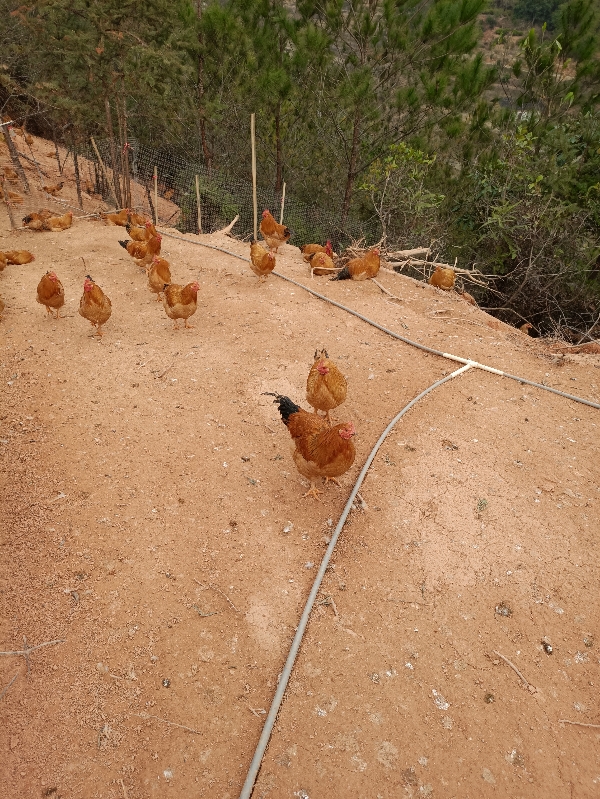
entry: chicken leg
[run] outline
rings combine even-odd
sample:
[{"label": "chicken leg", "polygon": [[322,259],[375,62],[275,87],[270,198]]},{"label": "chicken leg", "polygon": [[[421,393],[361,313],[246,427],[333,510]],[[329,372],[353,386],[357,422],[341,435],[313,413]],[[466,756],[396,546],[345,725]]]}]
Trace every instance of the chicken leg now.
[{"label": "chicken leg", "polygon": [[303,493],[303,498],[309,497],[313,497],[315,499],[320,501],[318,495],[324,493],[324,491],[319,489],[311,482],[309,490],[304,494]]}]

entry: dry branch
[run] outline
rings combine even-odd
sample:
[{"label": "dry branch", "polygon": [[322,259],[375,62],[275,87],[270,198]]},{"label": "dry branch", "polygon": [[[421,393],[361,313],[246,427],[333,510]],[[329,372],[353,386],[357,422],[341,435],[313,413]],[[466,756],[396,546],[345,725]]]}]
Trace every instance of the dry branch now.
[{"label": "dry branch", "polygon": [[0,694],[0,700],[5,695],[12,685],[18,676],[18,673],[14,675],[14,676],[10,681],[6,687],[4,688]]},{"label": "dry branch", "polygon": [[185,730],[190,732],[194,734],[201,734],[201,732],[189,727],[149,714],[143,713],[141,714],[135,713],[131,715],[133,715],[141,718],[146,720],[149,719],[154,719],[171,726],[177,727]]},{"label": "dry branch", "polygon": [[494,650],[494,654],[501,658],[505,663],[511,667],[520,678],[528,689],[533,693],[536,690],[534,686],[528,682],[528,681],[513,663],[507,658],[500,653]]}]

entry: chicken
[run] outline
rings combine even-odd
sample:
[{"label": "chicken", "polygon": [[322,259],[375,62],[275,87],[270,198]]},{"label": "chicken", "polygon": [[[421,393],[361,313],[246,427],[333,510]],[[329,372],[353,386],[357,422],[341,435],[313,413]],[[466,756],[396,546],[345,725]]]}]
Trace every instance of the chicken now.
[{"label": "chicken", "polygon": [[155,256],[149,269],[148,276],[148,284],[151,291],[157,293],[157,301],[161,300],[160,295],[163,291],[165,284],[171,284],[171,279],[170,266],[168,261],[163,258]]},{"label": "chicken", "polygon": [[173,198],[174,194],[174,190],[173,189],[169,189],[165,191],[163,196],[166,200],[170,200]]},{"label": "chicken", "polygon": [[41,279],[37,287],[37,302],[45,306],[48,314],[50,314],[53,307],[56,311],[56,319],[60,318],[59,310],[64,304],[64,290],[62,285],[55,272],[49,271]]},{"label": "chicken", "polygon": [[19,178],[18,173],[10,167],[6,166],[4,168],[4,174],[7,180],[12,183],[17,183]]},{"label": "chicken", "polygon": [[288,241],[291,235],[291,231],[283,225],[276,222],[269,210],[264,210],[262,214],[262,219],[260,223],[260,232],[270,249],[277,251],[279,246]]},{"label": "chicken", "polygon": [[149,221],[147,217],[134,211],[129,211],[129,221],[132,225],[143,227]]},{"label": "chicken", "polygon": [[5,257],[7,264],[12,264],[23,265],[32,262],[36,257],[30,252],[26,250],[20,250],[18,251],[5,251],[3,254]]},{"label": "chicken", "polygon": [[472,295],[467,292],[463,290],[461,291],[457,291],[458,296],[459,296],[464,300],[470,304],[476,307],[478,307],[475,299]]},{"label": "chicken", "polygon": [[129,209],[125,208],[120,211],[121,212],[115,213],[101,214],[101,218],[110,226],[121,226],[125,227],[129,219]]},{"label": "chicken", "polygon": [[45,192],[52,195],[52,196],[56,196],[62,189],[64,185],[64,181],[58,183],[53,185],[43,185],[42,188]]},{"label": "chicken", "polygon": [[534,326],[530,323],[529,322],[525,322],[519,326],[519,330],[525,334],[525,335],[529,336],[534,335],[529,331],[534,330]]},{"label": "chicken", "polygon": [[30,134],[26,133],[25,132],[24,139],[25,137],[25,142],[31,147],[32,147],[34,143],[34,139],[33,138]]},{"label": "chicken", "polygon": [[178,329],[177,320],[184,319],[184,328],[190,328],[194,327],[187,323],[188,318],[194,314],[197,308],[197,293],[199,289],[199,284],[196,281],[183,286],[175,284],[171,284],[163,286],[163,305],[168,317],[174,320],[174,329]]},{"label": "chicken", "polygon": [[83,293],[80,301],[79,314],[90,322],[92,326],[97,328],[93,335],[103,336],[102,326],[107,322],[111,315],[111,301],[88,274],[84,282]]},{"label": "chicken", "polygon": [[265,278],[274,270],[276,264],[275,259],[275,255],[271,252],[266,250],[257,242],[253,240],[250,246],[250,252],[251,258],[250,267],[254,273],[258,276],[261,282]]},{"label": "chicken", "polygon": [[302,252],[304,262],[309,262],[314,254],[322,252],[326,253],[331,258],[333,255],[333,250],[329,239],[324,246],[317,244],[306,244],[301,247],[301,254]]},{"label": "chicken", "polygon": [[44,222],[52,216],[52,212],[47,209],[40,209],[40,211],[31,213],[22,219],[22,225],[32,230],[40,231],[44,229]]},{"label": "chicken", "polygon": [[12,204],[23,204],[23,197],[16,192],[10,191],[5,188],[4,190],[5,194]]},{"label": "chicken", "polygon": [[52,216],[48,218],[44,221],[43,229],[48,231],[55,232],[63,231],[71,227],[73,222],[73,214],[71,211],[67,211],[64,215],[56,217]]},{"label": "chicken", "polygon": [[321,276],[326,275],[330,275],[335,272],[339,271],[330,256],[324,252],[320,252],[313,254],[310,259],[311,277],[314,275]]},{"label": "chicken", "polygon": [[2,272],[5,268],[7,264],[7,260],[6,257],[3,252],[0,252],[0,272]]},{"label": "chicken", "polygon": [[274,397],[283,421],[288,428],[295,445],[293,455],[294,462],[299,472],[310,481],[310,489],[304,496],[313,496],[316,500],[321,492],[314,484],[315,480],[320,477],[337,482],[336,477],[340,476],[350,469],[355,459],[355,450],[352,438],[356,433],[352,422],[343,423],[330,427],[325,420],[300,408],[287,397],[266,392]]},{"label": "chicken", "polygon": [[152,262],[153,257],[160,254],[162,237],[160,234],[157,234],[145,242],[139,242],[128,240],[119,240],[119,244],[126,249],[129,255],[133,258],[137,260],[139,265],[144,267]]},{"label": "chicken", "polygon": [[444,290],[450,290],[454,288],[456,274],[453,268],[444,268],[437,264],[434,271],[428,279],[429,284]]},{"label": "chicken", "polygon": [[364,280],[376,277],[379,271],[380,265],[380,252],[378,248],[373,248],[367,252],[364,256],[352,259],[341,269],[339,273],[332,278],[332,280],[343,280],[347,279],[358,280]]},{"label": "chicken", "polygon": [[320,353],[316,350],[314,358],[314,363],[309,372],[306,389],[306,401],[314,408],[315,414],[320,410],[326,412],[326,421],[330,423],[330,411],[342,404],[346,400],[347,390],[347,384],[346,379],[334,363],[330,360],[326,350],[322,349]]},{"label": "chicken", "polygon": [[157,235],[156,229],[153,223],[148,221],[142,227],[127,223],[125,227],[132,240],[142,242],[148,241],[153,236]]}]

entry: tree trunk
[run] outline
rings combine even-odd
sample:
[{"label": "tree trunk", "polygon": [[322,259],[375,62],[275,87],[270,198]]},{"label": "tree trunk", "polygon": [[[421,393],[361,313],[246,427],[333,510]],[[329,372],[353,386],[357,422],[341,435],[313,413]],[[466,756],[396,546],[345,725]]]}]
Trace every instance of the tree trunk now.
[{"label": "tree trunk", "polygon": [[107,122],[107,127],[110,147],[113,172],[113,181],[115,192],[115,197],[119,208],[124,207],[123,202],[118,174],[118,166],[112,119],[109,100],[106,97],[105,102],[105,107]]},{"label": "tree trunk", "polygon": [[281,117],[280,112],[282,104],[278,103],[275,115],[275,126],[276,148],[276,172],[275,191],[277,195],[282,190],[282,180],[283,160],[282,151],[281,128]]},{"label": "tree trunk", "polygon": [[[198,37],[198,42],[200,46],[200,52],[198,56],[198,107],[199,125],[202,150],[209,177],[212,169],[212,154],[208,145],[206,129],[206,116],[204,104],[204,97],[205,91],[203,73],[203,58],[201,50],[202,46],[202,36],[199,32]],[[197,0],[197,14],[199,21],[202,17],[202,0]]]},{"label": "tree trunk", "polygon": [[358,158],[358,153],[360,134],[361,111],[357,106],[355,113],[351,149],[344,197],[341,216],[340,225],[343,230],[347,221],[352,195],[354,183],[356,176],[356,169]]},{"label": "tree trunk", "polygon": [[8,129],[8,125],[4,124],[2,127],[2,131],[4,135],[12,162],[23,184],[26,193],[30,193],[30,187],[26,175],[22,166],[15,146]]}]

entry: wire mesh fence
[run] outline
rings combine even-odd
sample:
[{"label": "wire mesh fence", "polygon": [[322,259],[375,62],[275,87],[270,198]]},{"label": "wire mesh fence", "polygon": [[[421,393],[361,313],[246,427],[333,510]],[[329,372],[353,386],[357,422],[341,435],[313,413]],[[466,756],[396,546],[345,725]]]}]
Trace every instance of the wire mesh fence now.
[{"label": "wire mesh fence", "polygon": [[[173,151],[150,148],[131,138],[124,147],[115,140],[93,140],[78,148],[59,145],[27,135],[21,128],[7,128],[7,137],[0,136],[0,177],[5,204],[12,227],[21,228],[23,218],[45,207],[57,215],[71,210],[74,216],[95,215],[114,208],[129,207],[159,222],[185,233],[207,233],[226,227],[235,217],[239,217],[232,234],[249,240],[253,235],[253,184],[238,175],[207,169],[204,165]],[[341,249],[352,241],[364,239],[367,245],[376,242],[382,233],[377,218],[364,221],[351,215],[341,227],[338,213],[299,201],[287,186],[283,220],[292,232],[291,243],[300,246],[305,243],[331,241],[335,249]],[[265,186],[257,185],[258,214],[267,207],[279,221],[283,200],[283,194]]]}]

